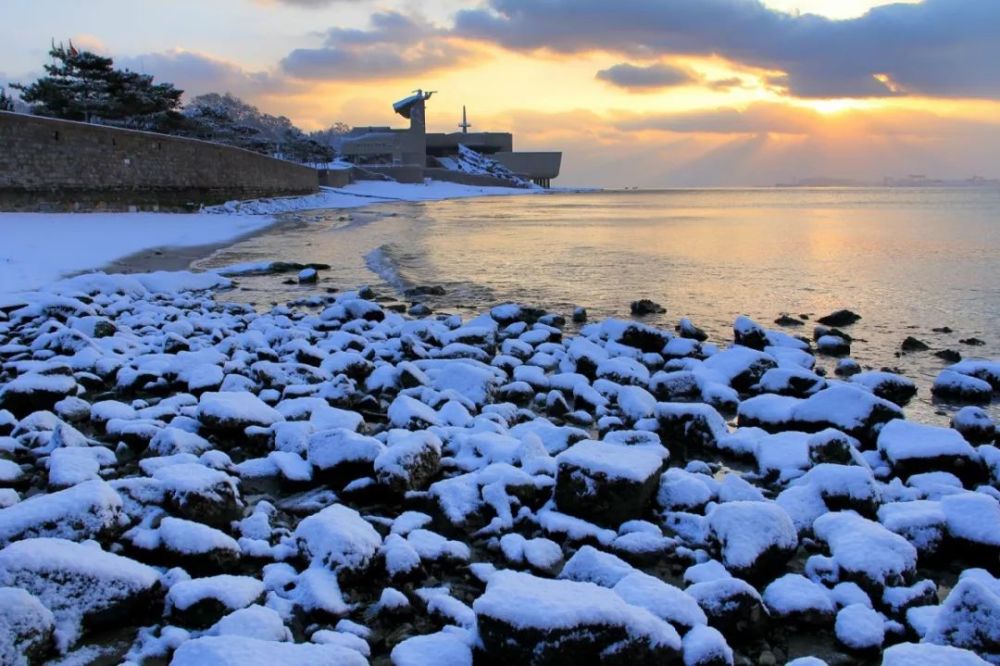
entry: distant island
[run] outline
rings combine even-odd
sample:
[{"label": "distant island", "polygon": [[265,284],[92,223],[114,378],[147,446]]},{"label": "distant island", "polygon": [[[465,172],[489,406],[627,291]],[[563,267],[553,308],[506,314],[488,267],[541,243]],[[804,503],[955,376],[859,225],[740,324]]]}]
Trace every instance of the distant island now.
[{"label": "distant island", "polygon": [[1000,179],[989,179],[978,176],[974,176],[963,179],[946,179],[932,178],[919,174],[915,174],[899,178],[887,176],[880,181],[867,181],[855,179],[830,177],[820,177],[804,178],[788,183],[777,183],[774,187],[925,187],[1000,187]]}]

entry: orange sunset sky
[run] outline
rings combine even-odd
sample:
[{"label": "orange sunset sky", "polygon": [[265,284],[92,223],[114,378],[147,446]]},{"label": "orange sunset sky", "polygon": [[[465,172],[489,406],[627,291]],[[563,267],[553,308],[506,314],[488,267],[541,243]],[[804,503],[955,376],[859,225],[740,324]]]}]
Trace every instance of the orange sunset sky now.
[{"label": "orange sunset sky", "polygon": [[1000,4],[995,0],[932,0],[893,4],[871,0],[492,0],[486,2],[370,0],[4,0],[0,25],[0,84],[38,77],[50,42],[72,37],[74,44],[113,56],[117,64],[150,73],[193,94],[229,91],[274,114],[285,114],[304,129],[319,129],[339,120],[351,124],[404,124],[391,110],[391,103],[417,87],[439,91],[428,106],[429,130],[452,131],[466,104],[475,129],[514,132],[516,150],[559,149],[565,152],[560,184],[614,186],[766,185],[817,176],[870,180],[913,174],[952,178],[1000,176]]}]

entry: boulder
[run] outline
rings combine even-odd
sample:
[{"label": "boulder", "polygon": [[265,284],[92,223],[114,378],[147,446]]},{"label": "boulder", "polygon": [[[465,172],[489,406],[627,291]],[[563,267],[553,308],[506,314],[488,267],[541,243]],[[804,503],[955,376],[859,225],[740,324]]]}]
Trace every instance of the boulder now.
[{"label": "boulder", "polygon": [[36,597],[24,590],[14,587],[0,587],[0,663],[12,666],[25,666],[36,663],[41,663],[53,646],[55,621],[52,612],[41,603]]},{"label": "boulder", "polygon": [[672,663],[680,657],[681,639],[674,628],[645,609],[630,605],[612,591],[592,583],[547,579],[512,571],[498,571],[489,578],[486,592],[472,603],[487,661],[496,664],[528,663],[542,666],[569,663],[638,664],[657,664]]},{"label": "boulder", "polygon": [[717,505],[708,515],[708,524],[711,537],[718,544],[723,564],[731,572],[740,577],[755,581],[764,579],[780,568],[792,557],[798,546],[797,532],[791,519],[782,507],[773,502],[735,501]]},{"label": "boulder", "polygon": [[631,447],[586,440],[573,445],[556,457],[558,468],[555,491],[555,502],[560,511],[603,525],[616,527],[622,522],[641,517],[656,490],[663,459],[659,454],[643,447]]}]

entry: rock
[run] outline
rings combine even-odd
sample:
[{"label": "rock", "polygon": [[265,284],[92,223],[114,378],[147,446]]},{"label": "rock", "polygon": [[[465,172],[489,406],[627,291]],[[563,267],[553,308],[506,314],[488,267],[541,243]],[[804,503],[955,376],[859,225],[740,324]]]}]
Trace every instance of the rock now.
[{"label": "rock", "polygon": [[206,428],[230,434],[241,434],[244,429],[250,426],[268,427],[284,419],[281,414],[251,393],[241,392],[206,392],[201,395],[197,409],[197,418]]},{"label": "rock", "polygon": [[976,450],[954,429],[913,423],[898,418],[886,424],[878,435],[877,448],[884,458],[892,465],[894,473],[904,479],[914,474],[939,471],[951,472],[968,483],[976,483],[986,479],[986,471]]},{"label": "rock", "polygon": [[641,447],[631,447],[586,440],[573,445],[556,457],[558,468],[555,491],[555,502],[560,511],[604,525],[617,527],[621,522],[640,517],[655,493],[663,460],[657,453]]},{"label": "rock", "polygon": [[714,451],[720,439],[728,434],[725,421],[716,409],[706,404],[692,403],[670,403],[662,402],[655,405],[655,412],[660,438],[672,453],[683,459],[691,452],[700,451]]},{"label": "rock", "polygon": [[733,666],[733,652],[726,641],[724,636],[715,628],[704,625],[698,625],[685,634],[682,642],[684,662],[685,666]]},{"label": "rock", "polygon": [[774,502],[734,501],[716,506],[708,515],[708,524],[711,536],[718,545],[723,563],[727,569],[739,577],[755,581],[764,579],[785,564],[797,550],[798,539],[795,527],[785,510]]},{"label": "rock", "polygon": [[192,573],[208,575],[233,570],[241,559],[241,550],[237,542],[226,533],[198,522],[171,517],[164,517],[156,529],[134,528],[125,535],[137,554],[143,554],[143,559],[168,566],[179,566]]},{"label": "rock", "polygon": [[485,593],[473,603],[480,635],[491,663],[528,663],[542,665],[568,663],[651,664],[671,663],[680,657],[681,641],[676,629],[644,609],[628,604],[612,591],[594,584],[565,580],[551,580],[511,571],[498,571],[490,577]]},{"label": "rock", "polygon": [[926,343],[912,336],[907,336],[901,344],[901,350],[904,352],[910,352],[925,351],[930,348]]},{"label": "rock", "polygon": [[934,352],[934,356],[950,363],[956,363],[962,360],[962,357],[960,353],[951,349],[945,349]]},{"label": "rock", "polygon": [[393,648],[390,656],[393,664],[397,666],[433,666],[437,664],[453,664],[457,666],[473,666],[473,654],[468,639],[461,630],[453,631],[456,627],[445,627],[445,629],[437,633],[414,636],[402,641]]},{"label": "rock", "polygon": [[984,444],[993,442],[997,434],[996,425],[988,413],[980,407],[966,406],[957,411],[953,416],[951,422],[951,427],[956,430],[969,442],[975,444]]},{"label": "rock", "polygon": [[414,303],[408,310],[408,315],[415,317],[425,317],[432,314],[432,309],[424,303]]},{"label": "rock", "polygon": [[960,402],[987,403],[992,400],[993,388],[989,382],[970,375],[960,373],[950,369],[945,369],[939,373],[932,386],[932,392],[935,397],[947,400],[952,400]]},{"label": "rock", "polygon": [[116,628],[123,624],[137,623],[150,616],[157,617],[162,606],[163,591],[160,587],[158,573],[152,568],[130,559],[104,551],[98,547],[79,544],[62,539],[46,538],[31,538],[9,545],[0,552],[0,586],[18,587],[37,597],[54,615],[58,647],[63,650],[71,646],[84,631]]},{"label": "rock", "polygon": [[845,356],[851,353],[850,342],[841,336],[827,334],[819,337],[816,341],[818,352],[831,356]]},{"label": "rock", "polygon": [[188,627],[205,628],[217,622],[230,612],[245,608],[257,602],[264,594],[264,585],[260,580],[247,576],[220,575],[206,578],[198,578],[178,581],[172,585],[166,595],[166,614],[172,622]]},{"label": "rock", "polygon": [[374,459],[374,470],[377,481],[398,495],[409,490],[423,490],[437,473],[440,465],[442,444],[440,439],[435,435],[426,431],[403,433],[397,431],[389,435],[388,446]]},{"label": "rock", "polygon": [[682,338],[695,340],[700,342],[707,340],[707,335],[703,330],[692,323],[690,319],[686,318],[682,318],[677,326],[677,331]]},{"label": "rock", "polygon": [[745,392],[758,383],[766,371],[778,366],[776,359],[769,354],[741,346],[736,346],[724,350],[709,357],[703,363],[704,367],[716,373],[733,388],[738,391]]},{"label": "rock", "polygon": [[0,587],[0,663],[16,666],[24,666],[35,663],[41,663],[53,647],[54,615],[36,597],[21,589],[13,587]]},{"label": "rock", "polygon": [[973,337],[958,340],[962,344],[973,346],[982,346],[986,344],[983,340]]},{"label": "rock", "polygon": [[947,520],[939,501],[923,500],[885,503],[878,511],[878,520],[889,530],[902,536],[914,546],[922,556],[932,556],[936,554],[945,537],[947,529]]},{"label": "rock", "polygon": [[686,588],[685,592],[696,600],[708,618],[709,624],[725,634],[740,636],[744,640],[751,636],[759,634],[768,618],[768,613],[758,592],[744,580],[729,577],[705,581],[693,584]]},{"label": "rock", "polygon": [[335,504],[302,520],[297,527],[293,535],[299,545],[300,551],[312,562],[318,563],[334,571],[342,569],[349,571],[360,571],[368,568],[382,544],[382,539],[372,526],[360,516],[359,512],[340,504]]},{"label": "rock", "polygon": [[933,666],[946,664],[950,666],[988,666],[989,662],[977,656],[974,652],[949,646],[942,646],[925,643],[901,643],[886,649],[883,655],[882,666]]},{"label": "rock", "polygon": [[827,544],[843,578],[857,583],[864,589],[877,592],[881,597],[881,589],[888,585],[899,585],[915,573],[917,551],[906,539],[888,530],[880,524],[861,517],[852,512],[832,512],[821,515],[813,524],[813,531],[818,538]]},{"label": "rock", "polygon": [[838,360],[835,369],[835,375],[846,377],[850,377],[862,371],[861,367],[855,360],[848,358],[842,358]]},{"label": "rock", "polygon": [[667,583],[654,576],[635,570],[619,580],[612,589],[628,603],[647,609],[656,616],[686,631],[707,624],[707,617],[695,600],[682,590]]},{"label": "rock", "polygon": [[828,326],[838,327],[850,325],[861,319],[861,316],[847,309],[842,309],[817,319],[818,323]]},{"label": "rock", "polygon": [[907,378],[895,373],[870,371],[855,374],[850,378],[850,382],[866,387],[879,397],[890,401],[900,406],[905,406],[917,392],[916,384]]},{"label": "rock", "polygon": [[374,461],[385,449],[385,445],[378,440],[346,428],[332,428],[313,433],[308,439],[308,459],[315,471],[315,476],[318,480],[341,484],[363,476],[371,476],[374,472]]},{"label": "rock", "polygon": [[586,322],[588,317],[586,309],[578,306],[573,309],[572,318],[573,323],[581,323]]},{"label": "rock", "polygon": [[318,272],[313,268],[305,268],[298,272],[297,279],[300,284],[315,284],[318,280]]},{"label": "rock", "polygon": [[740,316],[735,321],[733,327],[735,344],[762,351],[769,345],[767,332],[764,328],[746,316]]},{"label": "rock", "polygon": [[775,324],[788,327],[788,326],[795,327],[802,326],[805,324],[801,319],[791,316],[787,313],[782,313],[779,317],[774,320]]},{"label": "rock", "polygon": [[965,649],[993,660],[1000,656],[1000,582],[983,569],[969,569],[964,572],[941,606],[928,633],[924,638],[925,642]]},{"label": "rock", "polygon": [[652,314],[661,314],[666,313],[666,309],[659,304],[649,299],[641,299],[633,302],[630,305],[630,311],[633,316],[644,316]]},{"label": "rock", "polygon": [[284,666],[367,666],[368,660],[355,650],[337,645],[306,643],[277,642],[255,638],[228,635],[224,636],[204,636],[186,641],[177,649],[171,661],[171,666],[203,666],[208,663],[217,666],[246,666],[250,664],[272,664]]},{"label": "rock", "polygon": [[197,463],[184,463],[157,468],[151,475],[163,484],[165,494],[166,506],[172,511],[183,517],[219,527],[227,527],[229,523],[242,517],[244,504],[240,496],[237,480],[222,472]]},{"label": "rock", "polygon": [[21,418],[37,411],[54,409],[56,404],[67,397],[75,395],[77,384],[73,376],[61,375],[47,375],[35,373],[20,374],[4,384],[0,390],[0,409],[6,410]]},{"label": "rock", "polygon": [[763,600],[772,616],[798,624],[819,626],[828,625],[834,618],[835,607],[827,590],[822,586],[799,574],[787,574],[771,582],[763,591]]},{"label": "rock", "polygon": [[90,539],[105,540],[117,535],[127,523],[121,497],[104,480],[93,480],[53,493],[38,495],[0,510],[0,547],[23,539],[35,537],[59,537],[67,539],[82,540]]},{"label": "rock", "polygon": [[884,620],[878,613],[866,605],[855,603],[844,607],[837,614],[835,624],[835,633],[838,643],[846,649],[853,652],[875,653],[881,648],[885,638]]}]

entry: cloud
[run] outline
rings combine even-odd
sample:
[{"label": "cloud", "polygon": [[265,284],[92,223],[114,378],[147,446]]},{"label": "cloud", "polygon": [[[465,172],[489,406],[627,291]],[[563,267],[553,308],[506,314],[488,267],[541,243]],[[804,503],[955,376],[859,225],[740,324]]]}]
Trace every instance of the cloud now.
[{"label": "cloud", "polygon": [[393,11],[373,13],[369,29],[332,28],[326,31],[322,48],[297,48],[281,61],[282,69],[298,78],[324,80],[359,80],[396,78],[426,73],[456,65],[459,61],[471,57],[471,51],[452,38],[448,31],[437,27],[423,19]]},{"label": "cloud", "polygon": [[857,18],[837,20],[810,14],[793,15],[769,8],[757,0],[622,0],[612,3],[602,0],[489,0],[488,7],[458,11],[453,32],[458,35],[492,42],[513,50],[548,50],[565,54],[599,50],[646,58],[676,55],[719,55],[732,61],[787,73],[782,82],[792,94],[804,97],[877,97],[910,94],[937,96],[1000,98],[1000,42],[995,33],[1000,21],[1000,3],[995,0],[926,0],[918,4],[894,4],[877,7]]},{"label": "cloud", "polygon": [[810,134],[822,121],[822,115],[813,110],[779,103],[755,103],[744,109],[726,108],[655,114],[628,114],[619,116],[614,124],[618,129],[626,131],[658,131],[678,133],[720,134],[757,134],[764,133],[787,134]]},{"label": "cloud", "polygon": [[621,63],[597,72],[596,78],[618,87],[633,90],[647,90],[667,88],[696,82],[700,79],[686,69],[662,63],[657,63],[646,66],[639,66],[628,63]]},{"label": "cloud", "polygon": [[283,77],[267,71],[254,72],[243,69],[240,65],[196,52],[179,49],[128,57],[116,58],[115,65],[154,75],[157,81],[173,83],[177,87],[184,90],[187,98],[210,92],[229,92],[241,97],[254,98],[260,95],[290,92],[294,85]]}]

